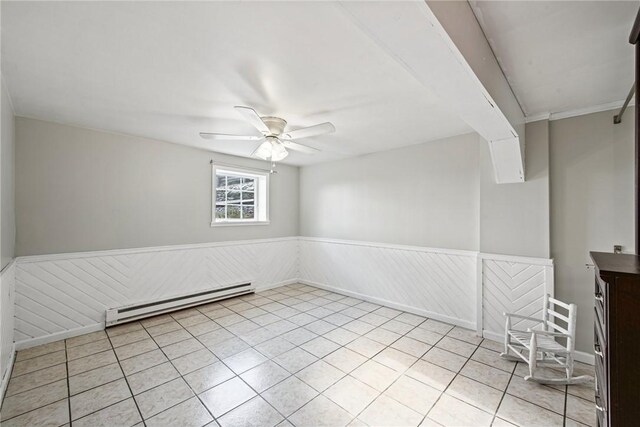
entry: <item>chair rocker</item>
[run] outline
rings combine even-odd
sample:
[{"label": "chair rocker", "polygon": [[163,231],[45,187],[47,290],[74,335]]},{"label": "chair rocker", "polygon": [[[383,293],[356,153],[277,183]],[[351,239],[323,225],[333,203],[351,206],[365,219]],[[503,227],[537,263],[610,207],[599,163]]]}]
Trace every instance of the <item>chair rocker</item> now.
[{"label": "chair rocker", "polygon": [[[542,320],[513,313],[503,313],[506,318],[506,322],[504,342],[505,348],[500,357],[512,361],[523,361],[529,365],[529,374],[523,378],[527,381],[531,381],[543,384],[551,384],[568,385],[586,383],[593,378],[586,375],[573,377],[575,342],[576,314],[577,306],[573,304],[568,304],[545,295]],[[554,378],[542,377],[539,372],[542,367],[563,368],[567,375]],[[535,327],[530,327],[525,330],[514,328],[512,324],[512,318],[536,323]],[[559,309],[567,311],[567,315],[559,314]],[[566,344],[562,344],[559,339],[563,340]],[[558,325],[561,321],[565,326]]]}]

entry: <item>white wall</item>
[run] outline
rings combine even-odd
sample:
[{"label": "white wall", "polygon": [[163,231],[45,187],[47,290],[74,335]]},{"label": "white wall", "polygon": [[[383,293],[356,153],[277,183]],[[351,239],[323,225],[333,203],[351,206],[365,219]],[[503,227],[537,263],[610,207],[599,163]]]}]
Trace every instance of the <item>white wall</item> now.
[{"label": "white wall", "polygon": [[270,225],[211,227],[211,158],[230,163],[263,168],[268,166],[263,162],[218,154],[174,144],[74,127],[18,117],[16,123],[16,190],[17,236],[16,251],[18,255],[29,255],[184,244],[294,236],[298,235],[298,167],[279,166],[279,173],[270,177]]},{"label": "white wall", "polygon": [[532,138],[526,149],[527,182],[515,184],[496,184],[494,172],[487,142],[474,133],[380,153],[302,168],[300,174],[300,210],[301,232],[303,236],[334,238],[453,249],[479,250],[488,253],[548,258],[550,250],[548,122],[531,123],[526,126],[527,139]]},{"label": "white wall", "polygon": [[487,166],[491,162],[489,150],[486,144],[481,144],[482,169],[480,207],[480,248],[482,252],[490,253],[549,258],[550,252],[549,188],[549,122],[545,121],[526,124],[526,137],[527,143],[525,147],[526,179],[525,183],[507,184],[496,184],[493,170]]},{"label": "white wall", "polygon": [[13,355],[14,327],[14,271],[13,266],[9,265],[14,256],[15,228],[14,197],[14,116],[11,101],[3,80],[0,75],[0,90],[1,94],[0,113],[1,118],[0,129],[1,142],[0,147],[0,244],[1,271],[0,276],[0,400],[2,397],[8,380],[10,361]]},{"label": "white wall", "polygon": [[479,142],[477,134],[469,134],[451,138],[329,163],[300,168],[300,206],[301,236],[321,237],[455,249],[478,250]]},{"label": "white wall", "polygon": [[0,207],[0,220],[1,224],[0,235],[1,245],[0,250],[1,268],[5,267],[15,255],[14,247],[15,241],[15,214],[14,191],[14,148],[15,144],[14,123],[14,116],[11,101],[5,86],[3,78],[2,80],[1,87],[1,137],[0,166],[0,182],[1,188]]},{"label": "white wall", "polygon": [[550,122],[551,206],[551,253],[556,265],[556,295],[561,299],[578,303],[577,349],[591,352],[593,339],[593,296],[594,270],[585,268],[585,264],[590,263],[589,251],[613,252],[613,244],[622,244],[625,252],[634,253],[634,134],[633,107],[625,115],[622,124],[613,125],[613,116],[618,111],[608,111]]}]

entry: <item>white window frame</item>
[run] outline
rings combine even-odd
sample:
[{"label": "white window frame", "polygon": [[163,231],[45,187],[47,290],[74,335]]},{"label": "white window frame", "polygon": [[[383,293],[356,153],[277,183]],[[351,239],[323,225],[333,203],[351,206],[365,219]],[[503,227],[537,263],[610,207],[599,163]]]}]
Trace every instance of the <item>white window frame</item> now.
[{"label": "white window frame", "polygon": [[[211,193],[212,200],[211,209],[211,227],[226,226],[267,225],[270,223],[269,218],[269,185],[270,173],[259,171],[253,169],[212,164]],[[216,204],[217,174],[225,174],[253,178],[256,180],[254,195],[256,200],[255,209],[255,219],[220,219],[216,218]]]}]

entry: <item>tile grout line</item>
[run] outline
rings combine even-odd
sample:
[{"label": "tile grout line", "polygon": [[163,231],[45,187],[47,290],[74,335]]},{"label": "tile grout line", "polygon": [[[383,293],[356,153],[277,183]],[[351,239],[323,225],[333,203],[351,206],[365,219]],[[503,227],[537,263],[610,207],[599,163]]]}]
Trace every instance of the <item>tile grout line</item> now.
[{"label": "tile grout line", "polygon": [[[207,389],[202,391],[200,394],[205,393],[205,392],[214,388],[231,380],[236,377],[237,377],[242,381],[256,393],[256,396],[260,396],[262,395],[255,390],[241,378],[239,374],[237,374],[219,358],[210,350],[208,346],[207,346],[199,340],[197,336],[193,335],[192,333],[187,330],[187,334],[188,333],[201,344],[205,347],[203,348],[206,349],[210,352],[216,357],[216,361],[212,363],[199,368],[191,372],[194,372],[198,370],[199,370],[212,365],[219,362],[223,364],[228,369],[232,372],[234,373],[234,377],[228,379]],[[194,394],[195,397],[200,401],[202,405],[212,417],[214,421],[218,422],[217,421],[217,419],[223,416],[232,411],[243,404],[247,402],[247,401],[241,403],[223,414],[219,415],[221,416],[217,418],[211,412],[205,403],[203,402],[198,393],[195,392],[191,386],[180,372],[175,366],[173,363],[172,359],[170,359],[162,349],[162,347],[158,346],[158,349],[164,354],[168,361],[176,370],[181,379],[183,380]],[[223,329],[235,336],[238,337],[234,333],[230,331],[223,326],[217,323],[216,321],[200,311],[197,307],[193,307],[201,314],[202,314],[215,323],[221,328],[218,329]],[[189,397],[189,398],[182,401],[163,410],[152,416],[153,418],[161,413],[166,411],[192,398],[193,397]],[[168,381],[143,392],[143,393],[158,387],[167,383],[171,381],[173,381],[173,379]],[[169,314],[170,317],[175,321],[179,323],[173,316],[174,315]],[[153,336],[151,336],[151,338],[157,346],[158,345]],[[194,352],[190,353],[188,353],[180,357],[186,356],[190,354],[193,354]],[[148,331],[145,326],[141,324],[144,329],[148,332]],[[233,310],[225,306],[225,308],[230,309],[228,310],[234,311]],[[243,321],[241,321],[234,323],[234,324],[242,322]],[[274,408],[275,411],[279,413],[279,411],[278,411]],[[186,341],[186,339],[185,340],[179,341],[178,342]],[[167,345],[172,345],[176,343],[171,343],[173,344],[169,344]],[[182,325],[181,326],[182,328],[186,330]],[[235,310],[234,313],[238,314]],[[226,326],[232,326],[233,324],[229,325]],[[155,349],[151,351],[155,351],[157,349]],[[164,335],[162,334],[161,334],[157,336]],[[246,318],[245,318],[247,320],[251,320]],[[267,403],[270,405],[269,401]],[[285,418],[286,419],[287,418],[283,416],[283,418]],[[192,338],[187,338],[187,339],[191,339]],[[156,365],[154,366],[158,366],[160,365]],[[191,373],[190,371],[188,374]],[[245,302],[247,301],[242,301]],[[167,323],[169,322],[164,322]],[[175,331],[170,331],[173,332]],[[213,331],[208,331],[211,332]],[[201,350],[196,350],[199,351]],[[167,362],[162,362],[165,363]]]},{"label": "tile grout line", "polygon": [[[346,377],[350,375],[354,370],[361,366],[367,362],[364,362],[352,370],[350,372],[346,373],[340,369],[334,366],[330,363],[325,361],[324,363],[326,363],[345,374],[344,376],[337,380],[327,387],[322,391],[318,391],[302,380],[296,375],[301,372],[310,366],[320,361],[324,361],[323,359],[329,355],[334,353],[343,348],[348,350],[353,351],[357,354],[364,356],[357,352],[348,348],[347,345],[354,341],[361,338],[366,336],[365,335],[371,331],[364,334],[357,334],[359,338],[356,338],[348,342],[347,344],[343,345],[327,338],[324,338],[324,334],[318,334],[313,338],[302,343],[297,345],[291,342],[295,346],[288,351],[298,348],[308,353],[313,355],[317,360],[295,372],[296,373],[291,373],[290,377],[292,376],[301,381],[306,385],[318,393],[313,398],[306,402],[300,407],[296,409],[293,413],[288,416],[285,416],[284,419],[290,422],[288,418],[295,414],[314,400],[319,396],[323,396],[337,405],[350,415],[352,415],[350,412],[333,401],[323,394],[326,390],[330,388]],[[339,347],[319,358],[316,355],[305,350],[302,346],[303,345],[320,337],[321,337],[333,343],[338,345]],[[333,314],[340,313],[345,310],[359,304],[354,304],[354,305],[339,311],[340,312],[332,312],[332,314],[327,315],[320,318],[313,315],[310,315],[318,319],[303,325],[298,325],[298,327],[291,330],[282,334],[276,337],[279,337],[295,330],[302,329],[306,330],[315,334],[315,332],[304,327],[308,324],[313,323],[319,320],[322,320],[332,315]],[[357,333],[341,327],[345,324],[339,326],[329,322],[325,321],[325,322],[330,324],[335,327],[329,331],[325,333],[325,334],[340,328],[348,331],[355,334]],[[282,381],[269,387],[265,392],[286,380],[286,379]],[[351,321],[357,320],[366,315],[365,313],[357,318],[351,318]],[[346,297],[339,300],[335,300],[331,302],[337,302],[343,299],[352,297],[344,296]],[[373,311],[367,312],[367,314],[371,313],[376,310],[371,310]],[[358,417],[354,417],[352,421],[356,419]],[[368,358],[369,361],[373,358]],[[395,319],[399,314],[394,317]],[[294,307],[288,306],[286,306],[292,308]],[[364,322],[370,325],[370,323]],[[310,291],[306,293],[313,292]],[[325,307],[317,306],[323,308]],[[276,361],[275,363],[279,365]],[[286,370],[283,366],[282,368]],[[351,317],[346,315],[344,316]],[[387,347],[389,346],[385,346],[385,348]],[[379,351],[383,351],[384,349]],[[355,379],[358,381],[360,380]],[[387,319],[392,320],[393,319]],[[304,313],[306,312],[301,312]],[[351,322],[346,322],[349,323]],[[374,326],[376,325],[371,325]],[[282,338],[285,339],[287,338]]]},{"label": "tile grout line", "polygon": [[[197,336],[193,335],[192,333],[187,330],[187,332],[201,344],[210,352],[216,357],[217,361],[213,363],[197,369],[191,372],[194,372],[198,370],[212,365],[219,362],[223,364],[229,371],[234,373],[234,377],[228,379],[220,383],[215,385],[208,389],[202,391],[200,394],[204,393],[208,391],[237,377],[240,380],[250,388],[257,395],[246,401],[242,402],[236,406],[230,409],[224,413],[219,416],[221,417],[215,417],[210,411],[206,404],[202,401],[200,397],[190,385],[184,378],[182,374],[176,369],[176,370],[180,376],[198,399],[216,422],[220,418],[231,412],[240,406],[241,406],[250,400],[251,400],[256,397],[260,397],[263,400],[269,405],[279,414],[284,418],[282,419],[286,419],[288,418],[281,413],[269,402],[265,399],[262,397],[261,393],[257,392],[250,384],[246,383],[246,381],[240,376],[244,373],[256,367],[254,367],[253,367],[240,374],[238,374],[221,359],[216,356],[215,355],[209,348],[209,347],[200,341]],[[234,333],[230,331],[225,327],[216,322],[216,321],[200,311],[197,307],[194,307],[199,313],[204,315],[210,319],[212,321],[220,326],[220,329],[223,329],[230,333],[236,337],[242,340],[241,336],[239,336]],[[238,305],[239,303],[238,304],[234,304],[229,306],[224,307],[232,311],[247,320],[251,321],[251,318],[250,320],[232,309],[228,308],[234,305]],[[181,402],[166,409],[162,411],[161,410],[158,414],[154,414],[154,417],[155,416],[184,402],[184,401]],[[282,380],[277,383],[272,385],[270,388],[271,388],[284,381],[292,376],[295,376],[295,374],[291,374],[287,378]],[[243,322],[245,320],[242,320],[234,323],[226,326],[232,326],[235,324]],[[159,346],[158,348],[162,351],[166,358],[166,353],[161,349],[163,348]],[[167,358],[171,364],[175,367],[172,362],[172,360],[167,357]],[[286,331],[285,333],[278,335],[277,334],[274,338],[282,335],[287,333]],[[255,347],[250,345],[250,349]],[[171,316],[172,318],[177,321],[172,315]],[[256,351],[261,354],[259,351],[254,349]],[[246,302],[249,304],[246,300],[242,302]],[[141,326],[146,329],[144,325]],[[268,299],[270,299],[267,297],[263,297]],[[232,357],[234,355],[232,355],[228,357]],[[268,358],[266,359],[270,360],[272,359]],[[243,340],[243,342],[247,342],[245,341]],[[189,353],[187,354],[191,354],[193,353]],[[166,384],[166,381],[165,383],[162,384]],[[267,391],[268,389],[264,390]],[[147,389],[145,392],[148,391]],[[284,320],[286,319],[281,319]],[[203,335],[205,334],[200,334]],[[233,338],[228,338],[231,339]],[[157,341],[156,344],[157,346]],[[267,355],[262,355],[265,356]]]},{"label": "tile grout line", "polygon": [[[433,404],[422,418],[421,425],[428,418],[429,414],[437,404],[442,397],[449,386],[455,379],[459,373],[457,371],[454,376],[444,389],[443,391],[438,390],[440,393],[438,397]],[[435,347],[436,347],[439,342],[446,336],[446,334],[436,341],[432,346],[419,360],[422,360],[422,357],[431,351]],[[463,365],[460,369],[460,372],[464,368],[469,359],[468,357]],[[433,364],[442,368],[447,369],[436,364]],[[446,333],[448,334],[453,328]],[[422,381],[418,381],[422,383]]]},{"label": "tile grout line", "polygon": [[[38,369],[21,374],[15,376],[11,375],[10,379],[17,378],[36,372],[66,363],[66,359],[64,362],[62,362],[51,365]],[[66,348],[63,350],[57,350],[53,352],[45,354],[40,356],[36,356],[35,358],[40,357],[42,356],[42,357],[53,354],[54,353],[58,353],[64,351],[65,353],[65,360],[66,358]],[[34,358],[30,358],[20,361],[21,362],[26,361],[34,359]],[[13,373],[14,369],[12,367],[12,375]]]},{"label": "tile grout line", "polygon": [[[194,395],[187,398],[181,401],[162,410],[157,413],[152,415],[149,419],[154,417],[181,404],[195,396],[207,412],[211,415],[212,419],[217,422],[216,418],[199,396],[191,386],[184,378],[182,374],[177,368],[173,362],[173,360],[168,357],[162,348],[155,340],[155,337],[151,336],[151,338],[158,347],[167,360],[176,371],[178,374],[180,379],[186,384],[189,389]],[[138,394],[142,394],[175,380],[178,378],[174,378],[150,389],[144,391]],[[142,324],[143,327],[148,334],[148,331],[145,326]],[[142,418],[146,425],[146,420],[143,416]],[[186,356],[195,352],[193,352],[179,357]],[[187,332],[193,337],[193,336],[188,330]],[[206,365],[205,367],[212,365],[213,364]],[[219,360],[215,355],[213,356]],[[195,370],[202,369],[203,368],[199,368]],[[174,319],[173,316],[169,315]],[[166,361],[162,363],[167,363]],[[176,343],[172,343],[171,345]],[[209,351],[207,347],[208,352]],[[135,395],[134,398],[135,401]]]},{"label": "tile grout line", "polygon": [[[7,396],[5,392],[5,398],[11,397],[22,393],[30,391],[43,386],[49,385],[55,382],[63,380],[61,379],[63,378],[56,380],[55,380],[45,383],[39,385],[28,389],[23,390],[19,392],[8,395]],[[10,377],[10,380],[17,378],[37,372],[56,367],[62,365],[67,365],[67,361],[56,364],[24,374],[14,377]]]},{"label": "tile grout line", "polygon": [[65,367],[66,373],[67,393],[68,403],[69,423],[70,427],[73,427],[73,419],[71,411],[71,397],[69,369],[69,361],[67,351],[67,344],[65,339],[64,343],[65,353]]},{"label": "tile grout line", "polygon": [[[397,381],[402,374],[391,383],[384,391],[380,392],[376,389],[354,377],[351,374],[360,367],[369,361],[373,361],[395,371],[395,369],[374,360],[373,359],[379,354],[388,348],[393,348],[392,345],[396,342],[402,338],[408,336],[406,335],[421,325],[429,319],[425,318],[425,320],[415,325],[406,324],[414,327],[408,330],[405,334],[400,336],[389,344],[381,343],[370,338],[369,339],[386,347],[376,353],[372,357],[368,357],[348,348],[347,345],[354,341],[363,337],[367,338],[366,335],[374,329],[364,334],[362,334],[357,338],[356,338],[345,345],[341,345],[338,343],[340,346],[339,348],[318,359],[319,360],[323,360],[327,356],[337,351],[342,348],[352,351],[362,356],[367,357],[367,361],[363,362],[339,379],[337,380],[318,394],[323,396],[345,410],[348,414],[353,416],[347,409],[341,406],[337,402],[333,402],[334,401],[329,398],[322,393],[327,390],[348,376],[357,381],[362,383],[367,386],[375,390],[378,394],[375,399],[371,402],[361,411],[356,415],[354,417],[353,420],[357,419],[360,414],[378,398],[390,387]],[[374,328],[375,329],[379,328],[383,325],[396,318],[404,312],[402,312],[391,318],[387,318],[387,321],[380,325]],[[416,362],[415,362],[408,368],[403,371],[403,373],[407,371],[425,355],[435,344],[430,346],[432,347],[425,352],[422,356],[417,358]],[[318,396],[316,396],[297,410],[294,414],[308,404]],[[396,350],[413,357],[416,357],[412,355],[407,353],[400,350],[396,349]],[[378,309],[375,309],[367,313],[372,313]],[[358,319],[365,316],[366,314],[361,316],[354,320]],[[340,368],[334,367],[339,370],[344,373]],[[297,372],[300,372],[307,368],[304,368]],[[325,362],[332,366],[330,362]],[[399,402],[397,402],[402,405],[407,406]],[[339,325],[338,327],[334,329],[341,328]],[[369,325],[376,326],[369,323]],[[396,402],[398,401],[392,398]],[[393,330],[389,332],[394,332]],[[429,345],[431,344],[423,343]],[[348,330],[346,331],[353,332]],[[405,322],[399,321],[403,323]],[[441,339],[445,337],[443,336]],[[383,307],[385,306],[380,306]],[[415,340],[418,341],[420,340]],[[294,374],[295,375],[298,373]],[[287,419],[288,421],[288,416]]]},{"label": "tile grout line", "polygon": [[[359,418],[362,413],[368,408],[390,388],[394,384],[398,381],[401,376],[408,371],[424,357],[443,337],[444,339],[444,335],[437,341],[433,345],[425,343],[431,346],[422,356],[417,358],[417,360],[413,363],[406,369],[395,379],[382,391],[368,404],[354,417],[354,420]],[[403,337],[406,337],[409,333],[418,328],[428,320],[428,318],[424,318],[426,319],[415,325],[411,325],[414,327],[408,331],[403,335],[402,335],[382,350],[377,353],[372,357],[368,360],[373,360],[373,358],[379,354],[387,348],[394,348],[390,346],[396,342]],[[408,407],[402,403],[391,397],[388,397],[391,399],[413,411],[417,413],[414,409]],[[421,418],[423,422],[426,415]],[[399,315],[391,319],[392,320],[399,316]],[[366,384],[364,384],[372,388],[374,388]],[[359,380],[354,377],[354,379]],[[417,380],[421,383],[421,381]],[[387,365],[382,365],[385,366]]]},{"label": "tile grout line", "polygon": [[[135,400],[133,392],[129,383],[129,381],[120,362],[120,360],[114,348],[113,349],[113,344],[109,335],[105,329],[105,333],[107,336],[107,338],[112,347],[112,350],[118,364],[120,370],[123,375],[123,377],[131,395],[131,399],[132,399],[143,423],[146,427],[146,423],[136,400]],[[119,403],[127,399],[122,399]]]},{"label": "tile grout line", "polygon": [[[262,394],[278,385],[292,377],[296,377],[297,378],[296,374],[307,367],[303,368],[295,373],[292,373],[273,360],[276,357],[272,358],[267,355],[260,352],[259,350],[255,349],[255,346],[251,345],[248,343],[246,344],[249,344],[251,349],[253,349],[259,353],[263,356],[267,358],[267,361],[270,361],[280,367],[284,370],[290,375],[280,381],[271,385],[266,389],[261,392],[259,392],[256,390],[241,377],[241,375],[261,365],[261,364],[255,366],[246,370],[240,374],[236,374],[234,370],[229,367],[221,358],[220,362],[224,364],[230,371],[234,373],[236,377],[237,377],[253,391],[257,395],[250,399],[237,405],[223,414],[221,414],[219,418],[221,418],[244,404],[250,400],[254,399],[255,397],[259,397],[276,411],[279,415],[283,417],[283,420],[288,420],[288,417],[283,414],[276,408],[266,399],[262,396]],[[293,329],[283,333],[279,334],[277,334],[273,337],[267,340],[263,341],[264,342],[280,337],[281,337],[286,334],[295,330],[303,328],[303,326],[297,325],[297,327]],[[202,392],[203,393],[219,385],[230,380],[234,378],[231,378],[217,385],[216,385],[209,389]],[[248,319],[238,312],[236,312],[232,309],[229,309],[239,315],[250,321],[252,319]],[[290,351],[296,348],[300,348],[300,346],[290,342],[294,346],[292,349],[286,351]],[[233,332],[226,330],[236,336],[240,339],[244,342],[246,343],[247,342],[243,340],[241,336],[237,336]],[[287,307],[291,308],[293,307],[283,304],[281,304]],[[259,326],[259,327],[269,329],[265,326]],[[298,411],[301,408],[298,408],[294,413]],[[288,342],[289,342],[289,341],[284,338],[281,339],[283,339]],[[282,318],[280,319],[286,321],[286,319]],[[257,343],[256,346],[261,344],[262,343]],[[278,302],[279,301],[271,300],[274,302]],[[274,314],[275,316],[280,317],[280,316]],[[220,326],[224,329],[227,329],[222,326]],[[214,417],[214,418],[217,422],[217,418]],[[272,323],[277,323],[278,321],[274,322]],[[209,348],[206,345],[205,348]],[[228,357],[233,357],[233,355],[232,355]],[[245,351],[244,349],[240,352]],[[269,299],[271,298],[265,297]],[[214,322],[216,321],[212,319]],[[265,362],[262,363],[266,363],[266,360]],[[316,396],[315,395],[314,400]],[[240,353],[235,353],[238,354]],[[285,353],[280,353],[283,354]],[[320,394],[319,392],[318,395]]]},{"label": "tile grout line", "polygon": [[508,381],[506,386],[503,392],[499,402],[494,413],[491,423],[493,424],[494,423],[496,418],[497,418],[497,414],[504,399],[507,394],[507,391],[515,374],[515,372],[517,368],[519,362],[515,362],[515,363]]},{"label": "tile grout line", "polygon": [[565,391],[563,411],[563,426],[566,426],[567,418],[568,395],[568,385],[565,385],[564,387]]},{"label": "tile grout line", "polygon": [[[300,380],[297,376],[298,373],[307,368],[310,364],[297,371],[294,373],[292,373],[285,368],[280,365],[276,362],[272,360],[276,358],[270,358],[266,355],[263,354],[263,356],[267,356],[268,360],[269,361],[273,361],[271,362],[275,363],[290,374],[288,377],[274,384],[273,384],[261,393],[259,393],[248,384],[247,384],[253,391],[257,393],[257,397],[258,396],[268,404],[273,407],[273,405],[265,399],[261,396],[263,395],[261,394],[275,387],[288,379],[292,377],[296,377],[296,379]],[[296,409],[293,413],[288,416],[285,416],[281,413],[275,408],[274,408],[284,419],[288,421],[288,418],[297,412],[312,401],[313,400],[319,396],[324,392],[318,392],[312,387],[305,383],[305,385],[309,386],[312,389],[317,392],[317,395],[304,404],[299,408]],[[278,338],[276,337],[281,337],[286,334],[295,330],[302,329],[306,330],[315,334],[315,332],[309,330],[304,327],[306,325],[298,325],[296,324],[297,327],[293,329],[283,333],[279,334],[272,338],[270,339]],[[298,348],[308,353],[302,346],[303,345],[310,341],[315,339],[319,337],[323,337],[323,335],[317,334],[316,333],[316,337],[313,338],[298,345],[295,344],[291,342],[290,343],[294,345],[294,347],[288,351]],[[339,343],[336,343],[326,338],[324,338],[340,346],[331,352],[329,353],[322,357],[325,357],[330,354],[342,348],[347,348]],[[224,414],[221,415],[221,417],[234,410],[246,402],[244,402],[230,410]],[[342,326],[338,326],[329,322],[326,322],[336,327],[327,332],[327,333],[339,328]],[[311,353],[317,360],[316,360],[312,363],[313,364],[323,359],[324,358],[319,358],[313,354]],[[313,321],[321,320],[331,315],[331,314],[320,318],[318,318],[312,315],[312,316],[317,319]],[[294,307],[278,302],[280,301],[273,301],[281,304],[284,305],[289,308],[293,308]],[[332,384],[331,386],[327,387],[328,388],[332,386],[339,381],[345,377],[342,377],[341,378]],[[242,380],[246,383],[246,382],[240,375],[243,375],[242,374],[238,375],[237,376]],[[243,373],[247,372],[256,367],[260,365],[258,365],[249,369],[244,372]],[[243,317],[245,317],[240,314],[242,312],[235,312],[238,314]],[[371,310],[373,311],[367,312],[367,314],[369,314],[376,310]],[[365,336],[360,334],[359,338],[363,337]],[[346,373],[346,375],[344,376],[349,376],[350,373]],[[349,342],[351,342],[357,340],[358,338],[357,338]],[[351,318],[352,320],[350,321],[356,320],[358,319]],[[301,314],[306,312],[302,312],[295,315]],[[337,302],[340,300],[336,300],[332,302]],[[289,341],[285,339],[287,338],[282,338],[286,341]],[[335,312],[331,313],[334,314],[339,312]],[[252,349],[256,346],[251,346]],[[345,298],[351,298],[346,296],[345,296]],[[361,316],[359,317],[362,317],[366,315],[366,314]],[[349,308],[346,308],[342,310],[345,310]],[[283,318],[282,320],[288,320]],[[314,322],[309,322],[308,324],[309,324]],[[241,336],[238,338],[242,339]],[[305,292],[307,293],[311,292],[310,290],[309,292]],[[232,370],[232,372],[234,372],[235,373],[236,372]],[[401,314],[398,314],[396,317]],[[354,306],[350,306],[348,307],[352,307]],[[252,319],[248,319],[246,320],[250,320]],[[314,305],[316,304],[311,303]],[[401,337],[397,338],[400,339]],[[258,351],[259,353],[259,350],[255,350]],[[357,369],[356,367],[354,370]],[[329,364],[329,365],[333,366],[330,364]],[[287,294],[282,294],[285,295]],[[309,301],[304,301],[307,302]],[[353,304],[356,305],[358,304]],[[371,325],[374,326],[376,325]],[[265,363],[267,362],[262,362]],[[367,362],[362,362],[365,363]]]}]

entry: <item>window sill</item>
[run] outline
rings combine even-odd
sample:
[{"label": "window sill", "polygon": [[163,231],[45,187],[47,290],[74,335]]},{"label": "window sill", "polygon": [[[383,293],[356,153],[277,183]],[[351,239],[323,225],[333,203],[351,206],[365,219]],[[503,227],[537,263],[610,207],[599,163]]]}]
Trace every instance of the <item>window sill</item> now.
[{"label": "window sill", "polygon": [[269,225],[270,221],[242,221],[233,222],[235,221],[230,221],[228,222],[213,222],[211,223],[211,227],[215,227],[238,226],[248,226],[265,225]]}]

